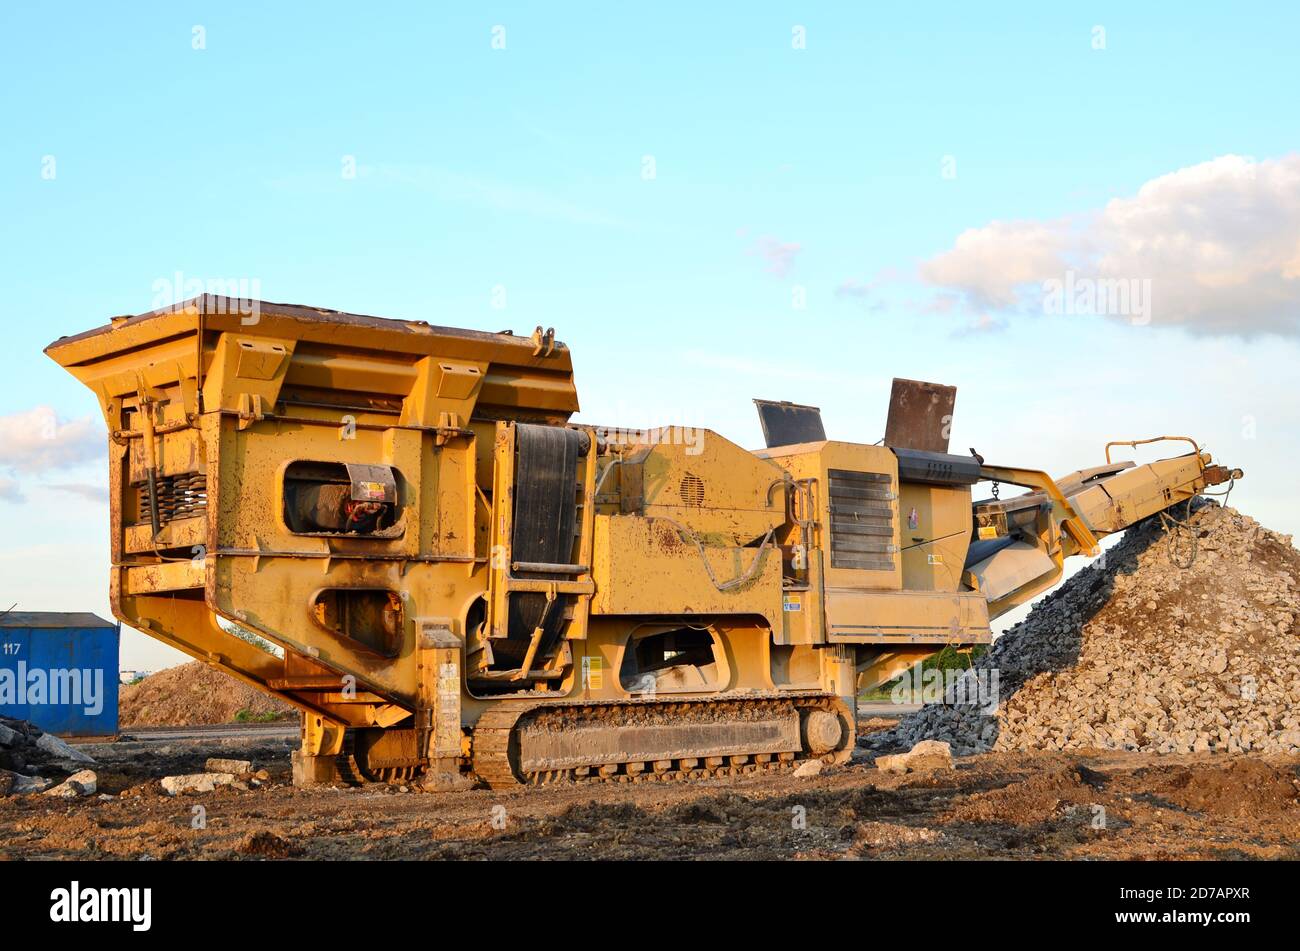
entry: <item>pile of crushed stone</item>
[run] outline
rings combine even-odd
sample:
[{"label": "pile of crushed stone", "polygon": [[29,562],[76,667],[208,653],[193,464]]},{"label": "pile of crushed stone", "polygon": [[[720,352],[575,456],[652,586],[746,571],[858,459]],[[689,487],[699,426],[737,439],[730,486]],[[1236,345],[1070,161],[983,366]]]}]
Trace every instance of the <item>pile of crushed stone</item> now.
[{"label": "pile of crushed stone", "polygon": [[1235,510],[1202,500],[1185,522],[1167,532],[1157,517],[1128,529],[1122,541],[1035,606],[1026,619],[1007,631],[973,667],[999,673],[998,705],[932,705],[902,719],[896,728],[859,739],[865,749],[884,753],[930,738],[949,742],[958,756],[994,751],[1106,749],[1153,753],[1300,753],[1300,555],[1289,536],[1279,535]]},{"label": "pile of crushed stone", "polygon": [[119,722],[121,728],[149,726],[187,726],[230,723],[240,719],[256,721],[294,717],[297,713],[294,708],[208,665],[195,661],[154,673],[138,683],[122,687],[119,696]]}]

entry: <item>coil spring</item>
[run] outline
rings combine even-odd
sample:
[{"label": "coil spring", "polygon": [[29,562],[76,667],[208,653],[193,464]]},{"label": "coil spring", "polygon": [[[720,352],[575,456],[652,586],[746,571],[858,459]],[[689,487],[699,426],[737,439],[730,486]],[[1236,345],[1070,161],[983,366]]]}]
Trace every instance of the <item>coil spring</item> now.
[{"label": "coil spring", "polygon": [[[197,472],[161,477],[157,481],[157,497],[160,523],[196,516],[206,511],[207,503],[206,474]],[[137,486],[141,513],[149,513],[149,497],[148,486]]]}]

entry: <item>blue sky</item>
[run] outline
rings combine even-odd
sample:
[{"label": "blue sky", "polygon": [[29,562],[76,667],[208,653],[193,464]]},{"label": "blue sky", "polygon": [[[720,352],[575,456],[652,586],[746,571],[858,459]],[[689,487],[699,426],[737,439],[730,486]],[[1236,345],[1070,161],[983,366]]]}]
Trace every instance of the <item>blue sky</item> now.
[{"label": "blue sky", "polygon": [[[760,441],[751,396],[818,403],[834,436],[873,441],[881,436],[890,377],[909,376],[959,385],[954,447],[976,446],[992,461],[1064,471],[1098,463],[1105,440],[1185,431],[1249,474],[1233,500],[1277,530],[1300,531],[1290,472],[1300,421],[1293,393],[1300,291],[1295,40],[1300,17],[1294,5],[1122,4],[873,5],[812,3],[607,5],[314,5],[308,15],[279,4],[5,4],[0,9],[0,252],[6,288],[0,303],[0,438],[0,599],[29,609],[106,610],[105,470],[83,421],[96,410],[91,395],[39,352],[51,340],[154,305],[160,281],[237,277],[258,282],[262,298],[492,330],[553,326],[574,351],[585,421],[638,425],[678,422],[709,426],[748,446]],[[1083,276],[1155,281],[1151,320],[1120,314],[1048,315],[1034,290],[1069,266]],[[31,451],[21,436],[50,413],[61,452]],[[127,667],[167,663],[163,650],[133,637],[123,655]]]}]

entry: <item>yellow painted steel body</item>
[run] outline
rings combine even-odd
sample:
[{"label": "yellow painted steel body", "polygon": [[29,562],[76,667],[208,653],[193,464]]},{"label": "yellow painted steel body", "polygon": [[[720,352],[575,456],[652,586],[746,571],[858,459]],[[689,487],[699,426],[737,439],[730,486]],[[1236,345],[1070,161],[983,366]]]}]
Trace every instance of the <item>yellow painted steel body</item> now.
[{"label": "yellow painted steel body", "polygon": [[[850,715],[857,690],[884,682],[940,648],[989,642],[989,620],[1056,582],[1065,556],[1094,550],[1097,538],[1193,495],[1205,486],[1206,453],[1054,481],[1030,470],[983,467],[984,477],[1027,486],[1044,498],[1029,507],[972,504],[970,484],[907,480],[891,448],[826,441],[751,453],[712,432],[674,441],[671,430],[612,438],[598,429],[568,425],[579,405],[569,350],[541,331],[530,338],[457,330],[293,306],[206,297],[54,342],[46,352],[96,393],[110,433],[112,609],[120,620],[297,706],[304,713],[298,779],[330,779],[343,757],[372,779],[427,772],[457,777],[479,767],[496,724],[543,705],[657,702],[662,710],[699,711],[704,700],[834,697]],[[1019,554],[970,563],[974,544],[1015,530]],[[991,600],[982,589],[1019,581],[1029,563],[1037,573]],[[549,543],[555,561],[536,562],[519,552]],[[536,526],[553,525],[565,536],[557,544]]]}]

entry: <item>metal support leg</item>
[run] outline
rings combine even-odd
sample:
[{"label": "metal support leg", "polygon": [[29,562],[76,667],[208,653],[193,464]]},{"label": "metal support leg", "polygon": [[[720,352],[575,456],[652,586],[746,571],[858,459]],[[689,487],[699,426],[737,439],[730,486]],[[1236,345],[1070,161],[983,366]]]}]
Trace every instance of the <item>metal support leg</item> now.
[{"label": "metal support leg", "polygon": [[456,788],[470,786],[469,777],[462,776],[460,767],[464,752],[462,739],[461,714],[463,641],[453,632],[451,620],[446,618],[417,618],[419,661],[419,706],[417,712],[420,748],[426,755],[429,765],[424,784],[428,788]]},{"label": "metal support leg", "polygon": [[344,725],[313,713],[303,713],[301,725],[301,746],[292,756],[294,786],[309,786],[335,783],[341,780],[337,767],[337,757],[342,751],[346,730]]}]

